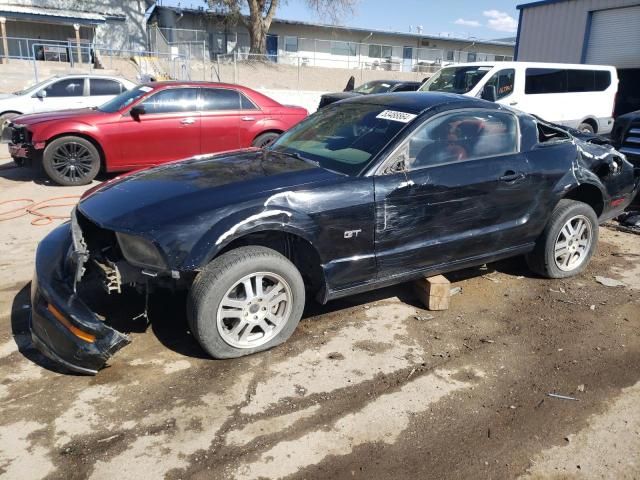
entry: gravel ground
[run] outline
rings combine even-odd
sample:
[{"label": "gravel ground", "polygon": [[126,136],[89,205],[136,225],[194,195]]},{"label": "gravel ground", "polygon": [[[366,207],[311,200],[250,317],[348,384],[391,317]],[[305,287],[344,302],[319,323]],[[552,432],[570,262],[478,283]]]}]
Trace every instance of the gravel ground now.
[{"label": "gravel ground", "polygon": [[[227,361],[209,360],[187,331],[183,295],[158,295],[151,298],[151,325],[130,320],[143,309],[139,298],[129,295],[110,304],[111,318],[129,333],[134,341],[112,359],[110,366],[93,378],[62,374],[32,348],[27,333],[29,285],[36,242],[55,225],[33,226],[29,217],[0,222],[0,474],[1,478],[127,479],[150,478],[190,479],[319,478],[416,479],[471,478],[640,478],[640,237],[602,228],[600,249],[585,274],[569,280],[551,281],[532,276],[520,258],[450,275],[452,286],[463,287],[447,312],[423,311],[407,284],[318,306],[309,306],[297,331],[285,345],[258,355]],[[0,159],[0,201],[19,198],[41,199],[78,194],[83,190],[53,187]],[[594,281],[596,274],[621,280],[626,286],[608,288]],[[569,396],[577,400],[548,397],[549,392]]]}]

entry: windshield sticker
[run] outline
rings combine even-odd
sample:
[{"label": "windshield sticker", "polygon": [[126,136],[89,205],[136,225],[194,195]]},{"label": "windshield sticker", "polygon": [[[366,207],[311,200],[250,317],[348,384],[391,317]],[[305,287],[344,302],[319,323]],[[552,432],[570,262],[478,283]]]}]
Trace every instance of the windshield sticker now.
[{"label": "windshield sticker", "polygon": [[153,89],[152,87],[146,86],[141,86],[139,89],[144,92],[147,93],[152,91]]},{"label": "windshield sticker", "polygon": [[494,67],[485,66],[484,67],[480,67],[479,66],[478,71],[488,71],[492,69]]},{"label": "windshield sticker", "polygon": [[403,123],[408,123],[414,119],[415,119],[417,115],[404,112],[389,110],[385,110],[376,116],[377,119],[382,119],[395,121]]}]

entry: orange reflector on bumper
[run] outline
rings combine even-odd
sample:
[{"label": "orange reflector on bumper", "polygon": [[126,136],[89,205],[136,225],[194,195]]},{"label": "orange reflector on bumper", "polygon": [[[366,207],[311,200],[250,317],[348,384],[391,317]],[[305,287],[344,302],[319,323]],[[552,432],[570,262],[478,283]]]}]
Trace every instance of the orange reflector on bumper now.
[{"label": "orange reflector on bumper", "polygon": [[48,303],[47,309],[54,317],[76,336],[81,339],[85,341],[90,343],[94,343],[97,338],[93,335],[83,331],[71,324],[69,320],[57,309],[52,305]]}]

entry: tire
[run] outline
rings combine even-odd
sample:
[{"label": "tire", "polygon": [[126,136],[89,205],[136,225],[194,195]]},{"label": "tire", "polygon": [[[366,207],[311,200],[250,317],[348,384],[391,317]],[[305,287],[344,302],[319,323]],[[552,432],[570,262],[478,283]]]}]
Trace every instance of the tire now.
[{"label": "tire", "polygon": [[[539,238],[533,251],[526,256],[527,263],[532,270],[544,277],[557,279],[566,278],[580,274],[587,266],[596,248],[598,241],[598,220],[595,212],[588,204],[572,200],[562,199],[553,211],[547,225]],[[571,221],[571,229],[566,228]],[[573,228],[574,235],[569,234]]]},{"label": "tire", "polygon": [[0,116],[0,128],[2,128],[2,127],[7,120],[10,120],[22,114],[15,112],[8,112],[1,115]]},{"label": "tire", "polygon": [[280,134],[275,132],[266,132],[256,137],[252,143],[252,147],[263,148],[267,146],[280,136]]},{"label": "tire", "polygon": [[[270,349],[286,341],[298,325],[305,305],[305,286],[299,271],[287,258],[274,250],[259,246],[237,248],[213,260],[196,278],[189,292],[187,303],[187,317],[192,334],[207,353],[214,358],[220,359],[235,358]],[[257,290],[257,275],[262,275],[263,294]],[[250,282],[253,297],[249,296],[243,280]]]},{"label": "tire", "polygon": [[100,155],[96,147],[89,141],[81,137],[73,136],[65,136],[57,139],[48,144],[43,153],[42,166],[47,176],[54,182],[63,186],[85,185],[91,183],[100,170]]},{"label": "tire", "polygon": [[584,122],[578,126],[578,130],[585,133],[595,134],[595,130],[593,126],[590,123]]}]

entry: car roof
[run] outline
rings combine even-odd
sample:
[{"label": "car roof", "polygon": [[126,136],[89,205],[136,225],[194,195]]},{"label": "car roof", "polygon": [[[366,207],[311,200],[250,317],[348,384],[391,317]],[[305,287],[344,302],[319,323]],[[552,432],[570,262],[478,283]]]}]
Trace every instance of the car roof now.
[{"label": "car roof", "polygon": [[517,61],[484,61],[480,62],[460,63],[452,63],[443,65],[443,68],[448,67],[489,67],[512,68],[519,66],[538,68],[563,68],[597,70],[611,70],[616,67],[605,65],[583,64],[559,63],[539,62]]},{"label": "car roof", "polygon": [[391,109],[395,109],[407,112],[416,113],[420,113],[431,108],[445,104],[456,104],[456,108],[477,107],[493,109],[498,109],[501,107],[494,103],[463,95],[439,92],[395,92],[390,93],[359,96],[341,101],[340,104],[351,103],[368,104],[382,106]]},{"label": "car roof", "polygon": [[230,88],[242,90],[252,90],[247,87],[241,85],[228,83],[219,82],[201,81],[189,81],[170,80],[166,81],[161,81],[147,82],[143,84],[155,87],[171,86],[178,87],[215,87]]}]

